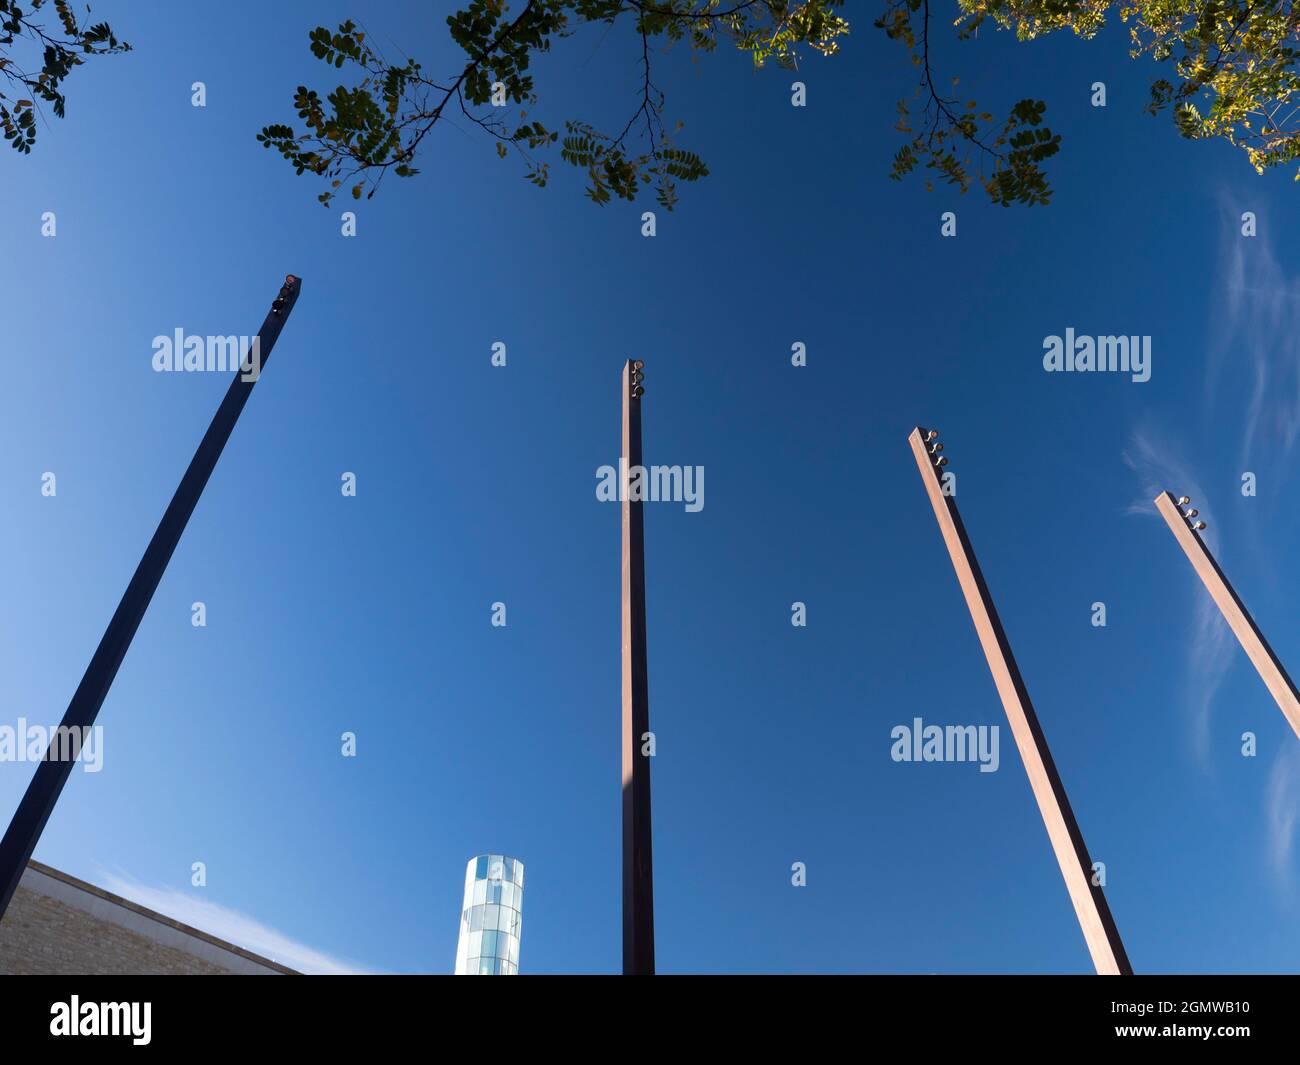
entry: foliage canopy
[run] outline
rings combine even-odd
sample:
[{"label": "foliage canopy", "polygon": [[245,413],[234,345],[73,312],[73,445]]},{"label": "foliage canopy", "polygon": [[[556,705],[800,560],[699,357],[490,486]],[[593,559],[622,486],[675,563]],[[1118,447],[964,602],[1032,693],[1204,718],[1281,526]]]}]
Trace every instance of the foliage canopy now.
[{"label": "foliage canopy", "polygon": [[[18,93],[17,99],[0,89],[0,131],[11,147],[23,154],[30,153],[37,137],[38,100],[50,104],[56,117],[64,118],[66,102],[61,84],[76,67],[92,56],[122,53],[130,50],[130,45],[117,39],[108,23],[102,22],[86,25],[77,18],[67,0],[0,0],[0,74],[11,93]],[[60,26],[56,29],[40,17],[50,7]]]}]

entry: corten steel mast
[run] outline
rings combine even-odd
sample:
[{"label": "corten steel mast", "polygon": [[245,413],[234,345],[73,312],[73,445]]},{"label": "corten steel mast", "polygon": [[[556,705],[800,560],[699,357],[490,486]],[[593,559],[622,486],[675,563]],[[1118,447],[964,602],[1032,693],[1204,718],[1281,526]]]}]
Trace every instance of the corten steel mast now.
[{"label": "corten steel mast", "polygon": [[[74,730],[79,738],[93,724],[190,517],[253,388],[298,297],[302,281],[289,274],[258,333],[260,368],[245,381],[243,370],[237,372],[159,524],[71,700],[59,728]],[[0,919],[4,914],[75,762],[69,759],[49,758],[57,746],[52,740],[0,844]]]},{"label": "corten steel mast", "polygon": [[936,431],[917,428],[910,434],[909,441],[990,668],[1096,971],[1100,974],[1131,975],[1132,970],[1102,889],[1093,883],[1091,859],[986,584],[952,496],[944,493],[940,475],[946,462]]},{"label": "corten steel mast", "polygon": [[[655,971],[654,940],[650,759],[641,752],[649,730],[645,598],[644,550],[642,499],[630,499],[631,470],[642,465],[641,410],[643,362],[628,359],[622,374],[622,458],[620,471],[622,542],[621,610],[623,902],[623,971],[625,975],[653,975]],[[647,487],[643,471],[637,479],[643,497]]]},{"label": "corten steel mast", "polygon": [[1206,526],[1203,521],[1190,521],[1199,513],[1192,508],[1185,514],[1178,507],[1192,502],[1187,495],[1176,499],[1166,490],[1155,500],[1155,504],[1238,640],[1296,734],[1300,738],[1300,694],[1200,536],[1198,531]]}]

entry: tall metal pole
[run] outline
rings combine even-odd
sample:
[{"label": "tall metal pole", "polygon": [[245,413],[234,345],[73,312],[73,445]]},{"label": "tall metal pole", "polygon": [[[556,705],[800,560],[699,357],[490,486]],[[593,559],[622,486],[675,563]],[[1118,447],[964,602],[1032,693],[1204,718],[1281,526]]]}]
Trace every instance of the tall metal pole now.
[{"label": "tall metal pole", "polygon": [[1131,975],[1132,970],[1102,889],[1093,882],[1092,862],[1049,749],[952,495],[945,494],[940,475],[946,461],[934,430],[927,432],[917,427],[908,438],[1007,717],[1096,971],[1100,974]]},{"label": "tall metal pole", "polygon": [[622,533],[621,625],[622,679],[623,974],[628,975],[653,975],[655,971],[654,938],[650,758],[642,752],[649,735],[643,520],[642,501],[648,487],[642,463],[641,409],[643,363],[628,359],[622,374],[622,453],[620,474]]},{"label": "tall metal pole", "polygon": [[[1300,694],[1199,534],[1199,528],[1204,528],[1204,522],[1190,522],[1198,515],[1194,509],[1185,515],[1179,508],[1180,503],[1166,490],[1154,501],[1157,509],[1166,522],[1194,568],[1294,731],[1300,738]],[[1190,499],[1184,495],[1183,500],[1190,504]]]},{"label": "tall metal pole", "polygon": [[[253,388],[298,297],[301,279],[289,274],[258,334],[259,365],[255,373],[237,372],[161,520],[69,704],[60,727],[80,737],[92,726],[190,517]],[[1,920],[74,765],[73,759],[55,757],[57,744],[52,740],[0,844],[0,916]]]}]

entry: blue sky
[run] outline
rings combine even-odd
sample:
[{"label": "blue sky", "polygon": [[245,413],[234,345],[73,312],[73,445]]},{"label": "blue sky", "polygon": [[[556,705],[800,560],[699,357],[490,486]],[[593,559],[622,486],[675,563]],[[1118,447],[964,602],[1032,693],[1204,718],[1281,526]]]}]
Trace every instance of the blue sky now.
[{"label": "blue sky", "polygon": [[[1150,505],[1161,488],[1196,497],[1218,556],[1282,660],[1297,667],[1294,459],[1300,400],[1300,210],[1290,173],[1258,177],[1228,146],[1192,144],[1141,111],[1151,70],[1128,60],[1122,31],[1020,44],[1004,34],[938,45],[938,64],[995,109],[1032,94],[1064,139],[1051,207],[1023,211],[887,179],[895,104],[914,72],[858,4],[842,55],[806,64],[807,108],[789,106],[791,75],[722,52],[693,68],[685,52],[662,58],[656,76],[713,173],[642,238],[641,203],[595,208],[557,158],[551,188],[536,191],[478,135],[450,126],[432,140],[420,174],[358,207],[358,237],[341,237],[339,212],[253,138],[264,123],[291,119],[294,86],[338,81],[307,53],[308,30],[355,16],[438,72],[456,66],[439,3],[184,4],[139,1],[95,6],[137,50],[75,72],[66,119],[43,129],[34,156],[3,159],[6,412],[0,420],[0,480],[10,505],[0,529],[0,721],[57,722],[227,383],[222,375],[153,373],[154,335],[253,333],[287,271],[304,277],[302,297],[211,481],[103,709],[104,771],[73,774],[36,858],[311,969],[450,972],[466,860],[489,850],[525,861],[523,972],[616,972],[620,965],[618,508],[595,500],[596,468],[618,458],[618,375],[627,356],[646,360],[645,459],[706,467],[705,509],[646,506],[658,966],[662,972],[1089,972],[1091,964],[1006,727],[1000,769],[890,761],[890,730],[899,723],[1000,724],[1004,717],[905,440],[913,424],[939,426],[958,477],[958,501],[1137,971],[1293,971],[1300,952],[1300,746]],[[538,69],[542,120],[620,123],[636,104],[638,43],[624,30],[563,41]],[[1065,331],[1152,336],[1152,380],[1043,373],[1043,338]],[[32,766],[0,763],[0,814],[16,807]],[[358,757],[340,757],[342,732],[358,734]],[[1092,82],[1107,83],[1108,107],[1090,106]],[[207,108],[190,106],[193,81],[207,83]],[[807,603],[807,628],[789,624],[793,601]],[[1257,213],[1259,236],[1239,235],[1245,210]],[[492,602],[507,603],[507,627],[490,626]],[[1258,496],[1240,495],[1242,472],[1258,474]],[[191,602],[206,603],[207,628],[190,625]],[[939,236],[946,210],[958,213],[957,237]],[[793,342],[807,344],[808,367],[789,365]],[[58,237],[40,236],[44,211],[57,213]],[[341,497],[342,472],[357,473],[357,497]],[[190,886],[194,861],[207,863],[207,887]],[[57,497],[40,495],[43,472],[57,473]],[[1090,625],[1093,602],[1107,603],[1107,627]]]}]

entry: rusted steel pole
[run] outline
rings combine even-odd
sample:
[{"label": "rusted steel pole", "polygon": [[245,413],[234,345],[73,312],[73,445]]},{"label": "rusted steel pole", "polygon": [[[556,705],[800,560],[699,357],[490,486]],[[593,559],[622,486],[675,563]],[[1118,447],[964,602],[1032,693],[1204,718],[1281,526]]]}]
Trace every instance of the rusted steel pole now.
[{"label": "rusted steel pole", "polygon": [[1294,684],[1199,534],[1195,523],[1181,511],[1178,502],[1170,492],[1166,491],[1155,499],[1156,506],[1238,640],[1296,734],[1300,738],[1300,697]]},{"label": "rusted steel pole", "polygon": [[[642,466],[641,414],[642,362],[628,359],[622,374],[622,459],[620,472],[622,532],[621,628],[622,724],[623,932],[623,971],[625,975],[651,975],[655,973],[650,757],[642,753],[649,734],[643,518],[643,496],[648,487],[643,472],[637,477],[633,468]],[[637,484],[637,498],[633,500],[629,482]]]},{"label": "rusted steel pole", "polygon": [[936,432],[915,428],[909,441],[1019,751],[1067,889],[1098,975],[1132,975],[1132,970],[1102,889],[1094,883],[1092,862],[1048,746],[952,495],[944,493],[941,477],[943,456]]}]

